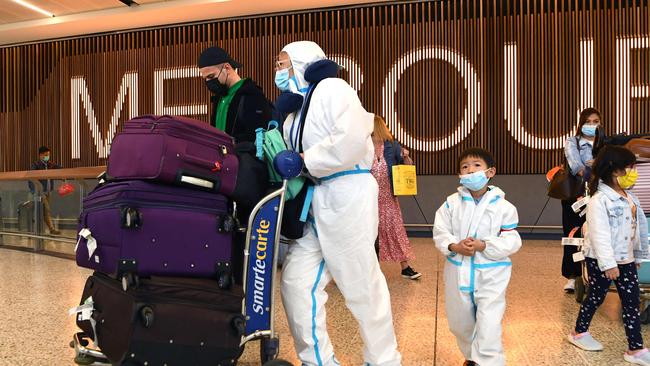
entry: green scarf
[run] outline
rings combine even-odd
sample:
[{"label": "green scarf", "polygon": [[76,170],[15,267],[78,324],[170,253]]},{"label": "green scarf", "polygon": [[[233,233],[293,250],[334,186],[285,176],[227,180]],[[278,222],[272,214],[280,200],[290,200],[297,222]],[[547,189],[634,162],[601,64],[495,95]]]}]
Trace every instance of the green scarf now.
[{"label": "green scarf", "polygon": [[219,101],[217,108],[216,117],[214,122],[214,126],[221,131],[225,131],[227,123],[228,111],[233,98],[236,93],[240,88],[243,84],[246,79],[242,79],[235,84],[229,89],[227,94]]}]

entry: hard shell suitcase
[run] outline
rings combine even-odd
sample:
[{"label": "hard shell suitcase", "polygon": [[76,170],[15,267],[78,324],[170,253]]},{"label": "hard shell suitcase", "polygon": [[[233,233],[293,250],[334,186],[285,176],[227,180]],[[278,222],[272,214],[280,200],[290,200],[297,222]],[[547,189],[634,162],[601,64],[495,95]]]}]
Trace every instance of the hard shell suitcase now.
[{"label": "hard shell suitcase", "polygon": [[107,174],[113,180],[153,180],[198,188],[229,195],[233,192],[237,180],[238,160],[234,150],[233,138],[221,131],[203,122],[184,117],[147,115],[135,118],[125,123],[123,130],[114,137],[108,161]]},{"label": "hard shell suitcase", "polygon": [[87,338],[95,340],[102,353],[115,365],[181,365],[210,366],[235,364],[244,349],[239,345],[244,331],[244,321],[241,311],[243,293],[239,286],[229,290],[220,290],[215,281],[202,279],[156,278],[142,281],[138,288],[123,291],[119,282],[101,273],[96,273],[87,279],[81,300],[81,306],[77,310],[77,324]]},{"label": "hard shell suitcase", "polygon": [[96,189],[85,198],[79,224],[79,233],[76,251],[76,260],[78,265],[112,275],[135,274],[142,276],[158,275],[188,277],[229,277],[232,247],[232,219],[227,211],[227,201],[224,196],[196,190],[141,181],[111,182]]}]

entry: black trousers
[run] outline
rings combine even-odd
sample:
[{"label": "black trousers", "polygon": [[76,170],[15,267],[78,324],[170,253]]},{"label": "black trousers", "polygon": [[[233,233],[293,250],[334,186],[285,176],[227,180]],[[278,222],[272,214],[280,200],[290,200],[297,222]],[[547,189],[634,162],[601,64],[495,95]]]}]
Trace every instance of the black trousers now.
[{"label": "black trousers", "polygon": [[[577,201],[575,200],[562,200],[562,216],[563,234],[566,238],[574,228],[577,227],[581,228],[586,219],[586,216],[581,217],[571,209],[571,205]],[[578,277],[582,275],[581,264],[573,261],[573,254],[579,251],[577,246],[563,246],[562,276],[569,279]],[[580,229],[574,235],[574,237],[583,237]]]},{"label": "black trousers", "polygon": [[[640,291],[639,287],[637,269],[634,263],[618,265],[620,276],[614,281],[620,298],[623,310],[623,319],[629,350],[639,350],[643,348],[643,343],[639,309],[640,305]],[[601,272],[598,266],[597,260],[590,258],[586,258],[587,269],[589,276],[589,290],[588,297],[582,304],[579,315],[576,321],[576,326],[575,330],[578,334],[588,331],[592,319],[597,309],[604,301],[610,285],[612,281],[607,278],[604,272]]]}]

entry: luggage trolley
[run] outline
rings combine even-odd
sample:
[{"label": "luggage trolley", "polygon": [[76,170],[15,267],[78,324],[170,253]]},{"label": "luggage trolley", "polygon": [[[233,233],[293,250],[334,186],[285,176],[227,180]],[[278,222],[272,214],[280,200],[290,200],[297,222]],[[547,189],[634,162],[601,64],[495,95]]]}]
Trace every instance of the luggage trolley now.
[{"label": "luggage trolley", "polygon": [[[287,362],[276,359],[279,352],[279,339],[275,330],[274,317],[274,300],[275,282],[279,250],[280,230],[288,180],[299,174],[278,170],[283,179],[282,187],[264,197],[255,207],[251,213],[249,219],[244,255],[244,270],[243,282],[244,298],[242,302],[242,313],[245,318],[245,331],[241,339],[242,352],[245,344],[260,339],[260,358],[261,364],[276,365],[291,365]],[[83,337],[83,333],[76,333],[69,346],[75,350],[75,363],[82,365],[111,365],[111,363],[100,350],[88,348],[90,340]]]}]

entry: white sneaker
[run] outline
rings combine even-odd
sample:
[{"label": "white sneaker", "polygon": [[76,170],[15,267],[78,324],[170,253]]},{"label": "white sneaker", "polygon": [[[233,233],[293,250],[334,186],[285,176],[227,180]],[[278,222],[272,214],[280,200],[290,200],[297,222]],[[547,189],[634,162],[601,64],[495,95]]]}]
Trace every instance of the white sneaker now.
[{"label": "white sneaker", "polygon": [[571,293],[575,291],[575,279],[569,279],[567,283],[565,284],[564,289],[565,292]]},{"label": "white sneaker", "polygon": [[578,335],[574,335],[570,334],[566,337],[569,342],[577,347],[587,351],[603,351],[603,345],[597,341],[593,338],[589,332],[586,332]]},{"label": "white sneaker", "polygon": [[650,351],[646,348],[642,350],[633,355],[629,354],[626,352],[624,355],[624,360],[630,363],[631,363],[644,366],[650,366]]}]

